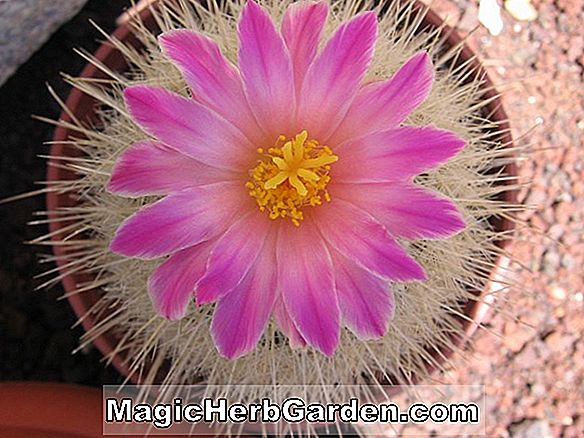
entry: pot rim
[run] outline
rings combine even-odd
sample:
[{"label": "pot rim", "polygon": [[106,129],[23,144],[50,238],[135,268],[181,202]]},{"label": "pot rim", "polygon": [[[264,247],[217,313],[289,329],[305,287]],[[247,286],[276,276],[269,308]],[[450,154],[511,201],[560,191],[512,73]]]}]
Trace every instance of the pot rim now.
[{"label": "pot rim", "polygon": [[[469,62],[475,72],[483,77],[484,99],[493,99],[487,106],[491,119],[496,121],[500,128],[499,138],[502,143],[511,146],[513,142],[506,113],[486,71],[459,33],[449,26],[432,10],[423,5],[416,0],[415,9],[426,11],[421,28],[430,27],[442,29],[440,34],[446,46],[463,45],[457,62]],[[501,272],[511,263],[507,256],[499,255],[496,259],[488,281],[482,291],[478,291],[476,299],[470,299],[464,308],[464,315],[469,318],[462,321],[462,329],[459,335],[453,334],[453,347],[462,348],[467,340],[471,338],[485,320],[489,312],[490,304],[485,299],[494,289],[501,277]],[[91,290],[80,293],[72,293],[83,278],[90,278],[87,274],[79,273],[65,275],[61,280],[71,306],[86,332],[96,326],[90,312],[99,290]],[[139,384],[141,379],[130,371],[126,358],[119,353],[111,356],[116,347],[119,338],[109,331],[92,340],[93,345],[107,358],[120,374],[129,378],[132,383]],[[58,166],[55,157],[66,155],[66,146],[63,142],[69,138],[71,131],[59,124],[56,129],[53,138],[48,165],[47,177],[49,182],[75,178],[74,174]],[[56,221],[58,208],[76,204],[68,193],[48,191],[46,197],[49,222],[49,229],[52,234],[51,242],[58,242],[63,222]],[[104,41],[94,54],[95,58],[115,70],[127,69],[127,64],[121,53],[111,45]],[[92,97],[73,87],[64,105],[74,114],[81,108],[88,106],[92,109],[81,110],[84,116],[94,114]],[[121,23],[111,36],[138,48],[141,44],[132,32],[127,22]],[[56,260],[61,275],[66,273],[65,265],[67,252],[64,246],[52,245]],[[99,68],[89,62],[80,74],[81,77],[102,78],[107,77]],[[149,26],[155,26],[155,21],[151,10],[147,8],[139,12],[141,19]],[[495,227],[503,231],[511,231],[514,227],[514,223],[508,219],[501,219]],[[517,190],[507,190],[502,195],[505,201],[511,203],[517,203]],[[505,164],[507,175],[518,175],[515,161]],[[497,242],[497,246],[502,249],[507,248],[510,241],[508,237]],[[440,350],[445,358],[450,358],[455,353],[454,348]],[[59,119],[66,122],[71,122],[71,117],[64,110]],[[428,363],[427,368],[428,374],[434,373],[436,367]],[[434,353],[432,354],[439,363],[444,363],[444,359]]]}]

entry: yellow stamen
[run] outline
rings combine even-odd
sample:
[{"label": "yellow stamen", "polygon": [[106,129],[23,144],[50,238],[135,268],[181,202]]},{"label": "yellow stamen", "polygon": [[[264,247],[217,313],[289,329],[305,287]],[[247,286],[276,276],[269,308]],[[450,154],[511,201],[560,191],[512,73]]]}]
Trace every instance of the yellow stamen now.
[{"label": "yellow stamen", "polygon": [[274,147],[268,149],[266,154],[264,148],[257,148],[258,153],[265,156],[250,172],[250,180],[246,183],[250,196],[255,198],[260,211],[266,211],[271,219],[284,218],[289,218],[295,225],[299,226],[304,217],[302,210],[306,207],[313,207],[331,199],[326,187],[331,179],[329,173],[330,165],[339,159],[329,147],[320,145],[316,140],[308,140],[308,133],[305,129],[290,140],[280,135]]}]

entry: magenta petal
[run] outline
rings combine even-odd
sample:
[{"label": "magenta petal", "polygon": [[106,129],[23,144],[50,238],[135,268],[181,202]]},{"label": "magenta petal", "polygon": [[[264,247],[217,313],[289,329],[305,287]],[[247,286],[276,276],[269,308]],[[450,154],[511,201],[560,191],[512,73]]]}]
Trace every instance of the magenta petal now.
[{"label": "magenta petal", "polygon": [[389,80],[369,84],[361,89],[349,109],[345,118],[333,136],[330,144],[337,144],[349,139],[361,137],[367,134],[396,127],[406,119],[408,115],[426,99],[431,89],[433,78],[433,70],[430,58],[426,52],[419,52],[411,57]]},{"label": "magenta petal", "polygon": [[372,134],[359,139],[349,141],[338,148],[339,161],[335,163],[334,172],[337,179],[345,183],[398,181],[413,176],[442,164],[460,151],[465,145],[465,141],[452,132],[431,127],[415,127],[407,126],[391,130]]},{"label": "magenta petal", "polygon": [[168,319],[173,320],[180,319],[185,315],[188,304],[194,294],[196,283],[203,274],[205,270],[210,247],[208,242],[179,251],[174,254],[158,267],[149,278],[148,289],[155,308],[159,314]]},{"label": "magenta petal", "polygon": [[242,356],[255,348],[270,318],[276,296],[276,269],[273,262],[275,257],[273,240],[271,243],[266,242],[256,262],[244,279],[227,295],[220,299],[215,309],[211,327],[211,332],[216,345],[221,354],[231,360]]},{"label": "magenta petal", "polygon": [[142,209],[124,221],[118,229],[110,246],[111,251],[130,257],[153,258],[167,255],[210,239],[228,228],[236,214],[240,213],[243,208],[240,184],[233,183],[218,183],[190,189],[175,193]]},{"label": "magenta petal", "polygon": [[128,109],[133,118],[148,133],[158,138],[161,142],[182,153],[210,166],[237,171],[246,168],[249,151],[254,148],[242,133],[230,123],[203,105],[193,100],[182,97],[162,88],[146,86],[133,86],[126,89],[124,95]]},{"label": "magenta petal", "polygon": [[239,64],[246,94],[249,104],[257,119],[268,135],[275,140],[280,134],[291,135],[296,133],[282,131],[290,124],[295,112],[295,102],[294,79],[291,59],[281,36],[276,29],[270,15],[253,0],[248,0],[242,11],[238,27],[238,31],[240,43],[239,56]]},{"label": "magenta petal", "polygon": [[335,251],[333,258],[337,293],[344,323],[362,340],[379,338],[386,334],[389,322],[393,318],[394,310],[394,303],[393,294],[387,281],[376,276],[361,268]]},{"label": "magenta petal", "polygon": [[299,126],[308,131],[311,137],[326,141],[343,119],[358,90],[359,85],[363,78],[370,64],[373,54],[377,33],[377,24],[375,12],[366,12],[355,17],[338,28],[323,50],[310,66],[305,77],[299,99],[298,108]]},{"label": "magenta petal", "polygon": [[465,225],[464,219],[453,203],[439,194],[407,182],[390,182],[392,183],[362,184],[343,184],[337,185],[333,196],[338,196],[358,206],[373,216],[386,227],[391,235],[408,239],[439,238],[448,237],[464,229]]},{"label": "magenta petal", "polygon": [[208,261],[206,273],[197,285],[197,304],[201,305],[212,302],[229,293],[240,283],[254,263],[261,250],[269,228],[266,218],[257,211],[253,211],[233,224],[218,241],[212,251]]},{"label": "magenta petal", "polygon": [[408,255],[406,251],[397,244],[384,227],[371,216],[362,210],[343,200],[336,198],[328,204],[319,209],[316,221],[321,232],[330,245],[346,257],[371,272],[390,279],[403,281],[410,280],[420,280],[426,278],[424,271],[420,265]]},{"label": "magenta petal", "polygon": [[166,194],[187,188],[228,179],[230,172],[207,166],[174,150],[154,142],[144,141],[132,145],[117,159],[108,188],[111,193],[128,196],[159,195]]},{"label": "magenta petal", "polygon": [[304,223],[297,228],[290,224],[282,224],[278,238],[277,250],[278,284],[283,298],[284,304],[295,326],[308,343],[326,355],[331,356],[335,351],[338,345],[340,336],[340,310],[334,284],[332,260],[325,244],[314,228],[313,224]]},{"label": "magenta petal", "polygon": [[158,38],[165,52],[177,65],[185,77],[196,99],[210,108],[244,132],[252,142],[257,141],[258,126],[245,97],[241,79],[238,71],[222,54],[216,42],[205,36],[190,30],[182,29],[165,33]]},{"label": "magenta petal", "polygon": [[284,304],[283,300],[280,295],[276,300],[274,307],[274,318],[279,329],[289,340],[289,344],[292,349],[306,347],[306,341],[300,333],[292,320]]},{"label": "magenta petal", "polygon": [[327,3],[323,1],[314,2],[310,1],[301,1],[290,4],[285,12],[282,24],[282,34],[291,56],[294,73],[296,87],[296,91],[299,92],[306,72],[316,55],[319,42],[328,13],[329,8]]}]

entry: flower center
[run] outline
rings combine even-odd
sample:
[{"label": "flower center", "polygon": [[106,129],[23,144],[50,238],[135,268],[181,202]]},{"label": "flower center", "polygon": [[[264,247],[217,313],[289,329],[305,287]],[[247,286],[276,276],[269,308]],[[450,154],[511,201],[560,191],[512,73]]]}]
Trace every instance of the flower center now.
[{"label": "flower center", "polygon": [[339,159],[328,146],[321,146],[317,141],[312,139],[308,140],[308,133],[304,130],[291,139],[281,135],[273,146],[266,151],[261,147],[257,150],[264,157],[250,172],[250,179],[246,184],[250,195],[255,199],[260,210],[268,212],[270,219],[289,218],[297,227],[304,218],[302,209],[308,206],[313,207],[322,204],[323,200],[330,201],[330,196],[326,188],[331,179],[329,173],[330,165]]}]

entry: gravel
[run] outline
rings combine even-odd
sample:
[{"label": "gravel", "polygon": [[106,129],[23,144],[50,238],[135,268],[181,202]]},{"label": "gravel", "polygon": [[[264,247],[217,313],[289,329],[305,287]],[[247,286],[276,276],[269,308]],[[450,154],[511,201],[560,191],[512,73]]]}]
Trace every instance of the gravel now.
[{"label": "gravel", "polygon": [[527,420],[511,427],[511,437],[516,438],[552,438],[553,436],[549,425],[546,421],[538,420]]},{"label": "gravel", "polygon": [[[459,360],[445,378],[453,384],[485,384],[487,392],[487,435],[501,437],[582,437],[584,433],[584,299],[584,278],[581,273],[584,262],[584,115],[584,44],[581,27],[584,20],[584,3],[580,0],[538,0],[532,2],[539,18],[529,22],[518,22],[503,10],[504,29],[496,38],[481,26],[469,38],[469,44],[486,62],[489,71],[496,83],[505,84],[504,104],[512,124],[514,138],[523,144],[532,144],[536,151],[531,159],[519,164],[520,182],[530,182],[532,187],[522,190],[520,198],[535,207],[520,218],[527,223],[518,233],[518,240],[511,251],[523,267],[513,267],[517,285],[506,293],[505,313],[518,320],[511,320],[501,314],[491,318],[488,329],[503,336],[495,336],[484,331],[476,336],[473,344],[474,356],[469,361]],[[476,9],[476,3],[463,0],[436,0],[432,4],[443,16],[452,15],[453,7],[461,12],[463,29],[469,31],[475,23],[467,11]]]}]

